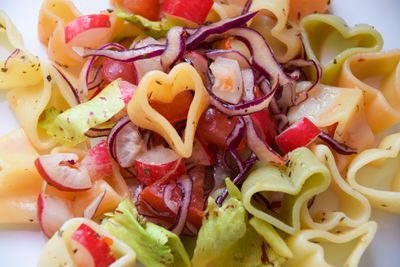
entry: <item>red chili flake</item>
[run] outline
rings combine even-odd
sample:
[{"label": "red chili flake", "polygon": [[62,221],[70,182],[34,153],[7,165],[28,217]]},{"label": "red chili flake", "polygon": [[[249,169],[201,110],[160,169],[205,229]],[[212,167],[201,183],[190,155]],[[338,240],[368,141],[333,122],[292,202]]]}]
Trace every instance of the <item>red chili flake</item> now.
[{"label": "red chili flake", "polygon": [[101,100],[107,101],[107,98],[105,97],[100,97]]},{"label": "red chili flake", "polygon": [[364,62],[366,60],[364,58],[360,58],[359,57],[358,62]]}]

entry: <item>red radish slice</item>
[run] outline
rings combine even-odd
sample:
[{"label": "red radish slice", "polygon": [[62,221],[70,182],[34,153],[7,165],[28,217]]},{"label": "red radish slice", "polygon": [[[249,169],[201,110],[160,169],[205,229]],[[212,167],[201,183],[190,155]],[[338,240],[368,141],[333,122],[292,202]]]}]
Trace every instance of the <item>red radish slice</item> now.
[{"label": "red radish slice", "polygon": [[135,167],[138,180],[145,185],[149,185],[157,181],[161,183],[166,183],[171,180],[178,178],[186,173],[186,168],[183,159],[172,150],[168,148],[162,146],[158,146],[138,156],[135,161]]},{"label": "red radish slice", "polygon": [[112,157],[118,162],[121,167],[126,168],[130,167],[134,165],[135,160],[139,154],[146,150],[146,145],[138,129],[138,127],[131,122],[128,116],[122,118],[114,125],[108,138],[108,146],[111,152]]},{"label": "red radish slice", "polygon": [[136,85],[126,81],[121,81],[117,84],[119,85],[122,98],[123,102],[124,100],[125,105],[128,105],[136,89]]},{"label": "red radish slice", "polygon": [[79,157],[75,154],[71,153],[58,153],[56,154],[51,154],[39,156],[34,163],[39,173],[45,181],[58,189],[65,191],[78,191],[87,190],[91,188],[91,180],[87,168],[80,168],[77,161]]},{"label": "red radish slice", "polygon": [[106,142],[103,140],[97,144],[89,151],[85,157],[81,162],[81,166],[87,168],[88,172],[91,179],[94,180],[108,176],[112,175],[112,168],[111,157],[110,157]]},{"label": "red radish slice", "polygon": [[103,39],[107,33],[104,28],[111,28],[111,23],[108,15],[102,14],[93,14],[79,17],[75,19],[65,26],[65,42],[73,46],[83,46],[87,43],[97,43],[97,40]]},{"label": "red radish slice", "polygon": [[104,190],[103,193],[99,194],[85,209],[83,212],[83,217],[90,219],[92,219],[95,215],[103,199],[106,194],[106,190]]},{"label": "red radish slice", "polygon": [[200,75],[202,79],[202,80],[205,84],[207,86],[209,81],[208,76],[208,62],[206,58],[201,54],[197,52],[193,51],[189,51],[184,54],[184,59],[195,68]]},{"label": "red radish slice", "polygon": [[110,247],[112,244],[113,240],[107,237],[101,237],[99,234],[86,224],[82,223],[72,236],[71,241],[71,248],[73,252],[73,257],[75,262],[77,266],[94,267],[107,267],[116,261],[116,260]]},{"label": "red radish slice", "polygon": [[199,165],[210,166],[216,163],[216,157],[214,152],[209,148],[207,144],[202,141],[198,139],[195,139],[194,142],[192,155],[191,156],[188,160],[188,162],[193,163],[196,165]]},{"label": "red radish slice", "polygon": [[167,14],[198,24],[203,24],[213,4],[213,0],[189,0],[191,1],[183,0],[164,0],[162,7],[162,11]]},{"label": "red radish slice", "polygon": [[68,201],[42,193],[38,195],[37,207],[38,215],[40,226],[43,232],[46,236],[50,238],[67,220],[74,217],[72,211],[71,205]]},{"label": "red radish slice", "polygon": [[309,144],[317,138],[322,131],[313,123],[308,119],[304,117],[288,128],[276,137],[275,140],[280,150],[285,154],[299,147],[307,146]]}]

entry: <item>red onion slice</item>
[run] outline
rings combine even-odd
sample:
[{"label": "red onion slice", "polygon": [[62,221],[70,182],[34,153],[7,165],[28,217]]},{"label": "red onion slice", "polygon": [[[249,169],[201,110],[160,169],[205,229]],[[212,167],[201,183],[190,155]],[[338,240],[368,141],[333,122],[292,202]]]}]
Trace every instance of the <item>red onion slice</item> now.
[{"label": "red onion slice", "polygon": [[185,35],[185,31],[183,27],[180,27],[176,26],[171,28],[168,32],[167,37],[166,47],[164,51],[161,56],[161,64],[164,68],[168,69],[172,67],[183,55],[185,51],[186,47],[184,36]]},{"label": "red onion slice", "polygon": [[101,203],[105,196],[106,192],[106,190],[105,190],[97,196],[85,209],[83,212],[83,217],[85,218],[92,219],[96,213]]},{"label": "red onion slice", "polygon": [[319,133],[319,138],[325,142],[333,149],[338,153],[341,154],[345,155],[358,154],[357,149],[354,149],[350,147],[345,144],[341,143],[333,138],[327,134],[321,131],[320,135]]},{"label": "red onion slice", "polygon": [[0,69],[3,71],[7,71],[7,65],[9,60],[13,57],[17,55],[21,50],[18,48],[14,50],[6,59],[2,68]]},{"label": "red onion slice", "polygon": [[68,85],[68,86],[72,92],[74,96],[77,103],[77,104],[81,104],[81,100],[78,94],[78,92],[77,90],[71,83],[64,74],[61,70],[54,65],[53,66],[60,75],[65,81]]},{"label": "red onion slice", "polygon": [[244,14],[248,13],[250,8],[252,4],[252,0],[247,0],[242,10],[242,13],[240,14]]},{"label": "red onion slice", "polygon": [[191,201],[192,195],[193,183],[191,179],[188,175],[182,175],[177,181],[177,185],[180,189],[182,193],[182,196],[180,205],[177,213],[175,223],[168,229],[179,236],[182,232],[184,228],[186,223],[189,210],[189,206]]},{"label": "red onion slice", "polygon": [[173,203],[172,198],[173,191],[174,191],[177,185],[173,183],[171,183],[166,186],[163,193],[163,199],[164,203],[167,207],[173,214],[177,214],[178,212],[179,207],[175,204],[177,203]]},{"label": "red onion slice", "polygon": [[88,130],[85,134],[85,136],[89,137],[89,138],[106,137],[110,134],[112,128],[110,127],[106,127],[108,128],[92,128]]}]

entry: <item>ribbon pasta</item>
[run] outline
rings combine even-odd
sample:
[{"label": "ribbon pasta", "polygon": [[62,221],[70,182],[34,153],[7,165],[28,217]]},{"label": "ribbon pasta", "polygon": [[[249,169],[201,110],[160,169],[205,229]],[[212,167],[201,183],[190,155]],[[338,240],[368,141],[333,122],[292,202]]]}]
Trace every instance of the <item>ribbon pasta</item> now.
[{"label": "ribbon pasta", "polygon": [[[325,191],[328,187],[331,181],[329,170],[306,148],[299,148],[289,153],[288,165],[284,167],[278,167],[271,165],[264,166],[258,165],[256,169],[252,171],[244,182],[241,189],[243,201],[243,205],[250,214],[273,225],[286,233],[293,234],[300,230],[300,210],[305,203],[315,195]],[[260,192],[282,192],[284,193],[279,214],[277,214],[271,210],[263,208],[254,201],[254,195]]]}]

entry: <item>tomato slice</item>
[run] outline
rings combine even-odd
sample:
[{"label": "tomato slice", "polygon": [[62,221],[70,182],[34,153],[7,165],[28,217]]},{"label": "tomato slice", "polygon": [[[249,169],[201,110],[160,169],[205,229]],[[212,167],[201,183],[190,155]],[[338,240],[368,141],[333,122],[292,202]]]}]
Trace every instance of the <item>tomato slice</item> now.
[{"label": "tomato slice", "polygon": [[166,103],[151,101],[151,106],[167,119],[174,127],[177,122],[179,122],[186,120],[187,116],[191,103],[193,99],[193,94],[189,91],[184,91],[175,96],[175,97],[171,103]]},{"label": "tomato slice", "polygon": [[[204,215],[204,191],[205,167],[195,167],[200,169],[191,171],[191,177],[193,181],[193,185],[191,202],[189,208],[188,221],[193,224],[197,227],[201,226],[202,219]],[[155,183],[151,185],[146,187],[145,187],[139,196],[139,200],[143,200],[147,202],[151,205],[156,209],[163,212],[167,212],[173,215],[173,214],[164,203],[163,196],[166,184],[161,184]],[[180,204],[181,196],[180,189],[176,186],[172,194],[171,202],[177,206]],[[175,180],[170,182],[173,184],[177,184]]]},{"label": "tomato slice", "polygon": [[[222,147],[227,148],[226,139],[233,129],[238,120],[237,118],[228,116],[214,108],[208,108],[203,114],[199,121],[196,133],[199,138],[204,140],[209,143]],[[242,151],[245,147],[245,139],[244,137],[237,150]]]},{"label": "tomato slice", "polygon": [[160,11],[159,0],[123,0],[123,5],[133,13],[144,17],[150,20],[154,21],[159,20],[160,15]]},{"label": "tomato slice", "polygon": [[102,70],[103,76],[106,82],[109,83],[113,82],[115,79],[120,78],[133,84],[136,84],[135,71],[133,67],[133,63],[127,62],[123,62],[116,60],[108,58],[104,58],[102,67],[103,66]]},{"label": "tomato slice", "polygon": [[162,11],[167,14],[184,19],[197,24],[203,24],[213,4],[213,0],[164,0],[162,8]]},{"label": "tomato slice", "polygon": [[301,19],[309,15],[316,13],[321,13],[319,14],[325,13],[329,6],[330,1],[328,0],[296,0],[294,1],[290,1],[289,16],[290,20],[297,22],[300,22]]}]

